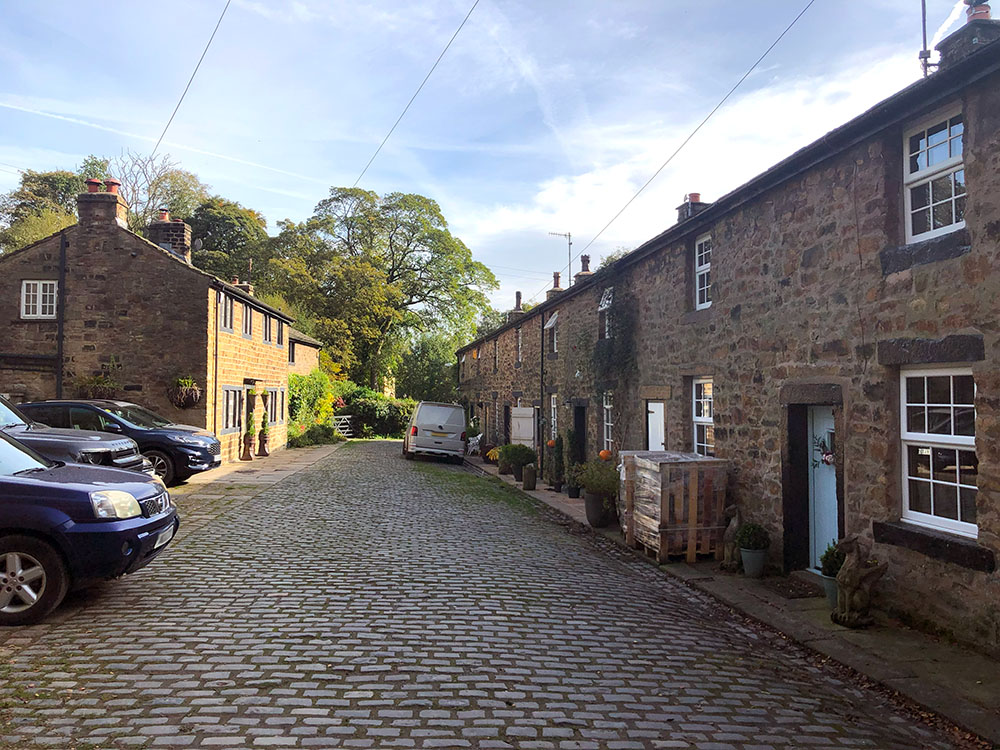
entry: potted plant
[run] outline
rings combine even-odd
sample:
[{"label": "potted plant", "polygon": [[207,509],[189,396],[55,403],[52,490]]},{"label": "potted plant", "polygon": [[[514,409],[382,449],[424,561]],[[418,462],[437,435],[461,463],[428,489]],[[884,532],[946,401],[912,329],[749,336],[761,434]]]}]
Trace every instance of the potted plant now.
[{"label": "potted plant", "polygon": [[755,523],[744,523],[736,533],[736,542],[740,550],[745,575],[750,578],[758,578],[762,576],[768,548],[770,543],[769,534],[763,526]]},{"label": "potted plant", "polygon": [[832,611],[837,607],[837,594],[838,590],[836,577],[845,561],[845,553],[838,548],[838,541],[832,540],[820,557],[820,567],[825,593]]},{"label": "potted plant", "polygon": [[523,481],[523,467],[534,462],[536,456],[534,451],[531,447],[521,444],[512,444],[508,446],[505,446],[507,458],[512,468],[515,480],[519,481]]},{"label": "potted plant", "polygon": [[499,459],[499,448],[492,445],[486,445],[483,449],[484,463],[497,464]]},{"label": "potted plant", "polygon": [[497,462],[499,475],[508,475],[513,473],[513,467],[510,458],[510,451],[511,445],[504,445],[499,447]]},{"label": "potted plant", "polygon": [[111,399],[115,398],[120,387],[118,383],[109,375],[105,373],[101,373],[93,376],[77,378],[75,382],[78,391],[79,397],[89,399]]},{"label": "potted plant", "polygon": [[589,524],[594,527],[601,527],[606,526],[611,522],[619,487],[619,478],[618,471],[611,464],[598,460],[593,460],[585,463],[581,466],[579,481],[584,490],[586,515]]},{"label": "potted plant", "polygon": [[546,467],[546,478],[552,490],[556,492],[561,492],[564,479],[563,446],[563,441],[561,435],[554,440],[549,442],[555,443],[549,449]]},{"label": "potted plant", "polygon": [[246,417],[246,424],[243,439],[243,452],[241,456],[241,460],[253,460],[255,441],[255,418],[253,409],[248,409]]},{"label": "potted plant", "polygon": [[189,377],[177,377],[168,391],[168,396],[172,404],[176,407],[182,409],[192,408],[200,402],[202,395],[200,387],[194,379]]},{"label": "potted plant", "polygon": [[583,468],[581,464],[574,463],[569,465],[566,471],[566,480],[568,496],[571,498],[579,498],[581,493],[581,479]]}]

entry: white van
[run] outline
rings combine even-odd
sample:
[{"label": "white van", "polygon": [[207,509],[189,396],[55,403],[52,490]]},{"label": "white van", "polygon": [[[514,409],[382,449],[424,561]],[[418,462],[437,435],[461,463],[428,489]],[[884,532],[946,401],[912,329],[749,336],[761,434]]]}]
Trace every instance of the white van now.
[{"label": "white van", "polygon": [[433,455],[449,457],[458,464],[464,460],[467,437],[466,433],[465,412],[461,405],[422,401],[415,407],[404,436],[403,449],[403,457],[410,460],[417,454]]}]

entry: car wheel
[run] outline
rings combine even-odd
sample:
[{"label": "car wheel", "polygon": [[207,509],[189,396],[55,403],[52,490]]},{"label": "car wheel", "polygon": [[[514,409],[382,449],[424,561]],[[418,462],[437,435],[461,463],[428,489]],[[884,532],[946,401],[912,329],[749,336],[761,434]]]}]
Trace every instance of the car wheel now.
[{"label": "car wheel", "polygon": [[68,590],[69,580],[65,565],[60,556],[50,545],[34,537],[15,535],[0,538],[0,625],[22,625],[38,622],[60,604]]},{"label": "car wheel", "polygon": [[173,461],[166,453],[156,450],[150,450],[143,454],[152,464],[155,475],[159,477],[166,485],[172,484],[176,477],[176,473]]},{"label": "car wheel", "polygon": [[403,457],[407,460],[413,460],[414,458],[414,454],[410,452],[408,452],[404,450],[403,455]]}]

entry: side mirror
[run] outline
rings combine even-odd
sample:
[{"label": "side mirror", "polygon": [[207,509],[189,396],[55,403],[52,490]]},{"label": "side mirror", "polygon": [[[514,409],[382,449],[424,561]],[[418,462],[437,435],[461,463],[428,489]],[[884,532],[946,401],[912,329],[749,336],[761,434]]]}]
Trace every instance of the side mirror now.
[{"label": "side mirror", "polygon": [[121,425],[115,422],[107,422],[104,427],[104,431],[114,433],[122,433],[123,431]]}]

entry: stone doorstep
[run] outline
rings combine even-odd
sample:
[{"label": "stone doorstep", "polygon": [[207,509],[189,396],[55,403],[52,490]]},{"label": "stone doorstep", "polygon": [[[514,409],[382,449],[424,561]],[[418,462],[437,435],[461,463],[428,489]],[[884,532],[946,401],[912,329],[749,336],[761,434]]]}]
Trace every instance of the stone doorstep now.
[{"label": "stone doorstep", "polygon": [[[693,564],[673,563],[659,566],[661,570],[710,595],[722,603],[788,636],[801,645],[833,660],[903,695],[911,701],[1000,746],[1000,685],[995,677],[1000,671],[1000,661],[942,642],[919,632],[881,625],[862,630],[846,629],[831,622],[825,597],[786,599],[756,581],[718,572],[713,561]],[[581,523],[587,524],[582,502],[547,490],[524,492],[510,475],[499,476],[497,467],[483,462],[476,457],[466,457],[466,466],[486,476],[497,477],[519,491],[544,503]],[[617,529],[594,530],[624,547],[624,541]]]}]

